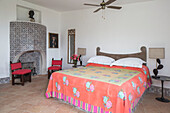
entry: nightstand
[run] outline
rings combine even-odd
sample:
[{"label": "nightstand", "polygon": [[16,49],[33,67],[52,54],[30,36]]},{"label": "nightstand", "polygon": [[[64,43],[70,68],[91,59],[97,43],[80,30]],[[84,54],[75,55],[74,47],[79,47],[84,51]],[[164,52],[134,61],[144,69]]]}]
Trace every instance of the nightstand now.
[{"label": "nightstand", "polygon": [[166,76],[160,76],[160,78],[153,78],[153,79],[161,81],[162,91],[162,96],[161,97],[157,97],[156,100],[163,102],[167,102],[166,103],[170,102],[170,100],[164,98],[163,91],[164,86],[163,88],[164,84],[164,81],[170,81],[170,77]]},{"label": "nightstand", "polygon": [[77,65],[76,67],[72,66],[74,68],[86,67],[84,66],[86,65]]}]

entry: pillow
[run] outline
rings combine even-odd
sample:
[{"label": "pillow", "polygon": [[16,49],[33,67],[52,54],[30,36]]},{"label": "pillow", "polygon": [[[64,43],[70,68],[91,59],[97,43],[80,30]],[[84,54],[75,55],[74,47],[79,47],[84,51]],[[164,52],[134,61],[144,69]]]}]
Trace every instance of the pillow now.
[{"label": "pillow", "polygon": [[109,57],[103,56],[93,56],[95,57],[91,57],[87,62],[88,63],[94,63],[106,65],[111,65],[111,63],[112,63],[116,60],[114,59]]},{"label": "pillow", "polygon": [[116,65],[117,66],[124,66],[133,67],[142,68],[143,63],[147,63],[146,62],[138,58],[123,58],[121,59],[120,59],[112,63],[110,66]]}]

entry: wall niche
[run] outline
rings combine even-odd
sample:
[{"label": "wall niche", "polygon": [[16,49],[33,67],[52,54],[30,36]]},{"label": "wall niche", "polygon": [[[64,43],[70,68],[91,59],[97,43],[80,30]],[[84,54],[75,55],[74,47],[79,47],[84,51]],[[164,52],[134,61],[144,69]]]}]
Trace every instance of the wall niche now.
[{"label": "wall niche", "polygon": [[29,15],[29,11],[32,10],[34,11],[34,17],[33,15],[35,22],[40,23],[41,23],[41,12],[37,10],[29,8],[23,6],[17,5],[17,9],[16,7],[17,11],[17,20],[20,21],[30,21]]}]

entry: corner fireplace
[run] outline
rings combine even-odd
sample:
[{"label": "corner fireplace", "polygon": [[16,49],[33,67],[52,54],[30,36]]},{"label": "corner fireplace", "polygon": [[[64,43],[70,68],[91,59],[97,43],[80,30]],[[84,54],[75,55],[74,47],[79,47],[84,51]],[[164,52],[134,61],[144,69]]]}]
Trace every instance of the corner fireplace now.
[{"label": "corner fireplace", "polygon": [[25,62],[33,62],[34,66],[36,69],[37,74],[45,74],[46,72],[46,28],[45,26],[38,23],[31,22],[27,22],[13,21],[15,22],[10,22],[10,60],[13,62],[18,62],[19,60],[24,63]]}]

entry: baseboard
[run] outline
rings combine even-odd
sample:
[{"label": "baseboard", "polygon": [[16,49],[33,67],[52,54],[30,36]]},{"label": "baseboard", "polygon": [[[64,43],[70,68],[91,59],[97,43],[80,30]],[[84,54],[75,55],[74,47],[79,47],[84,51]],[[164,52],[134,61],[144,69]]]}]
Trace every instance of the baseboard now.
[{"label": "baseboard", "polygon": [[0,84],[3,84],[11,82],[10,81],[10,77],[5,77],[7,78],[0,78]]},{"label": "baseboard", "polygon": [[[160,94],[161,96],[162,92],[162,88],[157,86],[152,86],[149,88],[149,92],[157,94]],[[170,96],[170,89],[168,88],[164,88],[164,93],[163,91],[164,95],[165,96]]]}]

